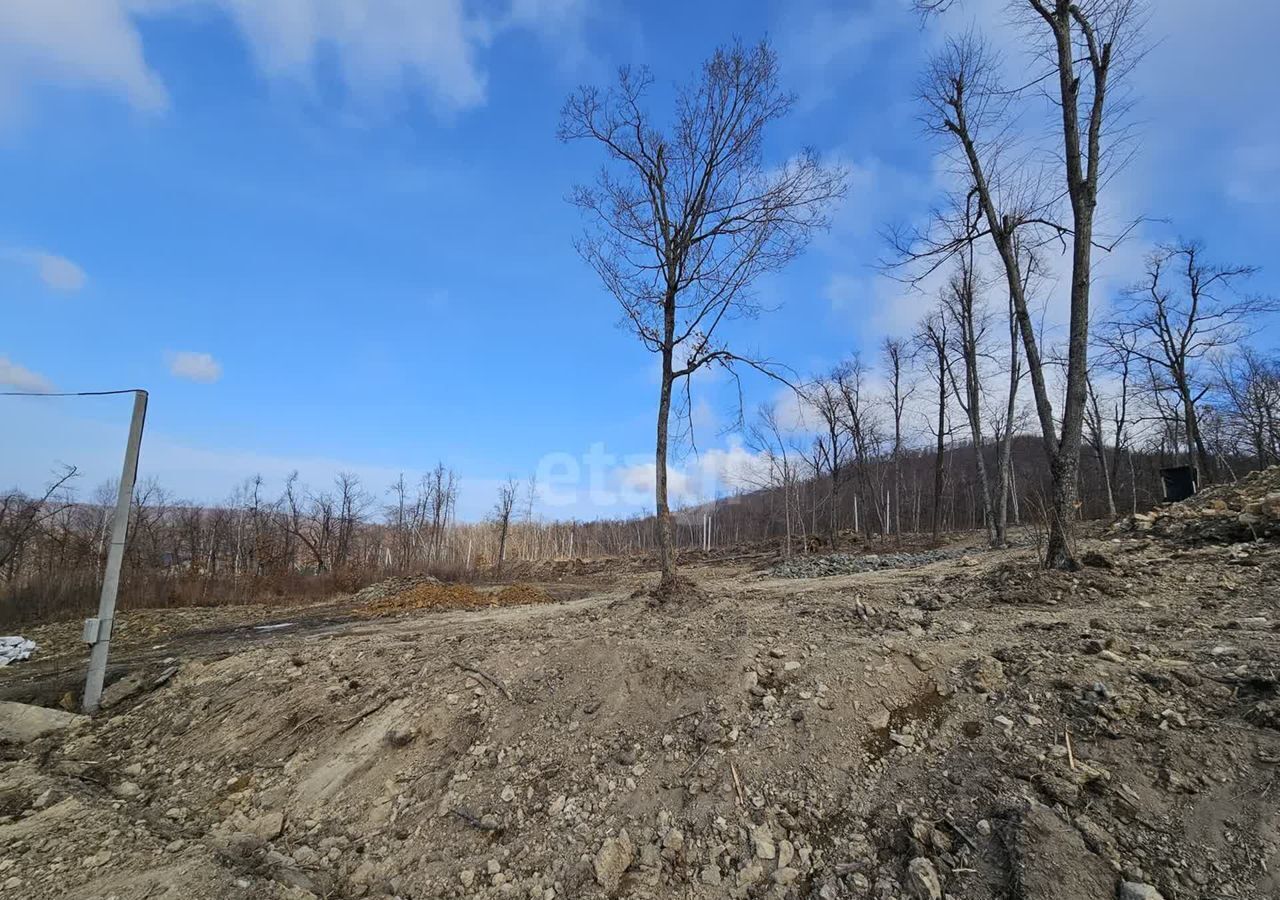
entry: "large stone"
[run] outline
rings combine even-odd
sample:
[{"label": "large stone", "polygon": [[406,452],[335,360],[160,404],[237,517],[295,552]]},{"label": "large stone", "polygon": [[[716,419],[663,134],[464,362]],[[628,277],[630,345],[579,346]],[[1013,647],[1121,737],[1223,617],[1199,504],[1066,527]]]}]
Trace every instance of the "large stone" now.
[{"label": "large stone", "polygon": [[778,853],[769,824],[764,824],[751,828],[751,838],[755,855],[762,859],[774,859]]},{"label": "large stone", "polygon": [[44,707],[6,701],[0,701],[0,742],[23,744],[47,735],[68,729],[81,727],[89,721],[87,716]]},{"label": "large stone", "polygon": [[969,682],[973,689],[980,693],[993,693],[1001,689],[1005,683],[1005,672],[1002,663],[993,657],[983,656],[972,661],[968,666]]},{"label": "large stone", "polygon": [[906,888],[909,895],[917,900],[942,900],[942,889],[939,877],[933,863],[925,857],[916,857],[910,861],[907,871]]},{"label": "large stone", "polygon": [[284,815],[279,810],[267,813],[253,821],[250,827],[250,832],[265,841],[270,841],[280,836],[284,827]]},{"label": "large stone", "polygon": [[625,829],[615,838],[610,838],[605,841],[595,855],[593,865],[597,882],[609,893],[616,891],[624,874],[633,861],[634,855],[633,846]]},{"label": "large stone", "polygon": [[100,705],[103,709],[109,709],[119,704],[141,692],[145,686],[144,677],[139,673],[131,673],[113,682],[104,689],[101,696]]},{"label": "large stone", "polygon": [[1118,893],[1119,900],[1164,900],[1163,895],[1153,886],[1143,883],[1126,881],[1121,883]]}]

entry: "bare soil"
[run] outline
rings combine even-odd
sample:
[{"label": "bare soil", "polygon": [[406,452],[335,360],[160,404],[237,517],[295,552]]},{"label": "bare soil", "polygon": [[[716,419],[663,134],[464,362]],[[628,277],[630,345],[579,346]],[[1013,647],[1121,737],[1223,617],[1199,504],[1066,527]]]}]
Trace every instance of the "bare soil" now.
[{"label": "bare soil", "polygon": [[[1131,532],[1087,542],[1089,566],[1076,573],[1038,571],[1031,549],[984,553],[905,570],[808,579],[762,577],[757,553],[706,559],[686,568],[699,587],[686,601],[652,604],[640,596],[657,578],[632,568],[569,567],[519,594],[536,602],[441,610],[434,588],[371,608],[350,598],[286,611],[252,607],[127,614],[117,634],[113,671],[118,701],[82,728],[0,750],[0,885],[22,898],[498,897],[1055,898],[1280,898],[1280,734],[1280,544],[1188,543]],[[0,698],[54,704],[82,678],[85,653],[72,623],[28,631],[44,646],[33,661],[0,671]]]}]

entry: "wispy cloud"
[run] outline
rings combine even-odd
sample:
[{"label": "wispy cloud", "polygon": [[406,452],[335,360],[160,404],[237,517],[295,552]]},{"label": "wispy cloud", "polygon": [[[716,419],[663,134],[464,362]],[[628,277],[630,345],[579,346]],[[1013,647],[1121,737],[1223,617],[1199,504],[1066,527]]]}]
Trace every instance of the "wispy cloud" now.
[{"label": "wispy cloud", "polygon": [[512,0],[502,8],[458,0],[395,0],[366,4],[335,0],[156,0],[11,0],[0,5],[0,112],[19,108],[25,93],[33,84],[46,83],[99,90],[120,96],[137,109],[150,112],[166,109],[170,98],[158,74],[147,64],[138,19],[213,6],[231,19],[248,44],[257,68],[270,78],[313,87],[322,57],[334,59],[351,102],[362,108],[377,107],[407,92],[422,96],[441,113],[456,113],[485,103],[487,75],[479,57],[497,35],[510,31],[565,36],[566,41],[579,42],[580,22],[586,11],[584,0]]},{"label": "wispy cloud", "polygon": [[81,290],[87,281],[87,275],[81,267],[70,259],[47,251],[18,248],[0,248],[0,257],[30,267],[47,287],[54,290],[71,293]]},{"label": "wispy cloud", "polygon": [[52,391],[54,387],[51,381],[42,375],[12,361],[6,356],[0,356],[0,386],[19,391],[44,392]]},{"label": "wispy cloud", "polygon": [[205,352],[180,351],[167,353],[170,372],[177,377],[201,383],[214,383],[222,376],[222,365],[210,354]]}]

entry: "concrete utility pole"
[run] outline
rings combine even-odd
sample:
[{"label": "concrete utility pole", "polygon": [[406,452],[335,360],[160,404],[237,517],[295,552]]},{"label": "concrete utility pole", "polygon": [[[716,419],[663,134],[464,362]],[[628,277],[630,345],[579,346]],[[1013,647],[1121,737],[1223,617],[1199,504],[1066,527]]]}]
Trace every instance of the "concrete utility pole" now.
[{"label": "concrete utility pole", "polygon": [[98,710],[104,682],[120,575],[126,543],[127,530],[148,398],[146,390],[136,390],[131,423],[111,530],[111,539],[97,617],[85,620],[83,638],[92,648],[83,701],[83,712],[93,713]]}]

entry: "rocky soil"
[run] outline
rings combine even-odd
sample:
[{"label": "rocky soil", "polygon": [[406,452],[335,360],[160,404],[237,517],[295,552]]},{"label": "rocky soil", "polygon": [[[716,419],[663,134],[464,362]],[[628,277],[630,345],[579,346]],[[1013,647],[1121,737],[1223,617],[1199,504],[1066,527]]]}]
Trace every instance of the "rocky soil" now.
[{"label": "rocky soil", "polygon": [[985,551],[975,547],[959,546],[909,552],[858,553],[835,553],[823,555],[797,555],[771,568],[768,573],[771,577],[786,578],[810,578],[867,572],[888,569],[905,569],[917,567],[940,561],[970,557]]},{"label": "rocky soil", "polygon": [[1273,466],[1266,469],[1249,473],[1237,482],[1210,487],[1184,502],[1165,505],[1146,513],[1139,513],[1119,522],[1114,530],[1121,532],[1149,533],[1186,542],[1205,541],[1219,543],[1226,541],[1248,541],[1280,538],[1280,466]]},{"label": "rocky soil", "polygon": [[1280,687],[1280,545],[1267,541],[1227,544],[1128,533],[1089,543],[1086,568],[1076,573],[1036,571],[1031,550],[1008,550],[817,578],[761,576],[747,565],[720,560],[690,570],[703,588],[699,599],[654,608],[630,595],[652,575],[611,573],[606,587],[573,601],[450,611],[428,610],[281,630],[211,655],[180,639],[151,655],[126,646],[110,709],[34,738],[0,744],[0,880],[7,896],[153,898],[750,898],[1242,898],[1280,897]]}]

